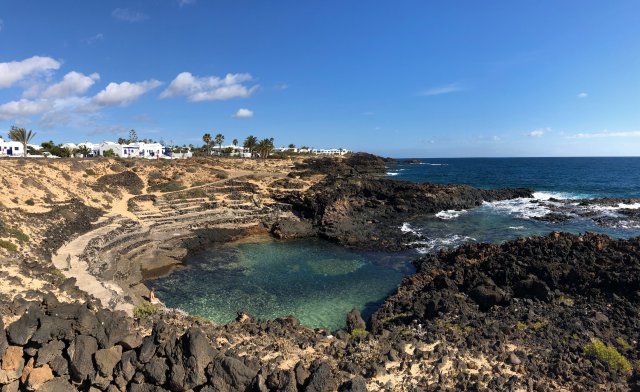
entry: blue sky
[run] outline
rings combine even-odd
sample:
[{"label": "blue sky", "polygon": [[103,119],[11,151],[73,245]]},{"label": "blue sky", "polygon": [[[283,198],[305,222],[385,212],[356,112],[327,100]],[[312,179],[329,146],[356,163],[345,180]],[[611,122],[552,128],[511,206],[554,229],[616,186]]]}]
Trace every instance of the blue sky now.
[{"label": "blue sky", "polygon": [[640,3],[636,1],[429,1],[161,0],[45,1],[1,0],[0,11],[0,130],[15,124],[37,131],[37,142],[52,139],[57,142],[114,140],[135,128],[139,136],[181,144],[201,144],[202,133],[223,133],[229,141],[252,134],[261,137],[274,137],[277,145],[295,144],[317,147],[341,147],[399,157],[640,155]]}]

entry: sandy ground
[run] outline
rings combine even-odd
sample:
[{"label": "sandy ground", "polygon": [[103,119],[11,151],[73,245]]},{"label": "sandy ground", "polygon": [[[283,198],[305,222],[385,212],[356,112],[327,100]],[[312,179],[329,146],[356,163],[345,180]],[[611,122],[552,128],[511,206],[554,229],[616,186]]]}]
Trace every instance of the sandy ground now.
[{"label": "sandy ground", "polygon": [[[79,258],[83,254],[87,245],[92,239],[105,234],[117,227],[121,217],[116,216],[114,222],[108,225],[103,226],[78,237],[66,244],[58,250],[56,254],[52,255],[52,261],[55,267],[64,273],[68,277],[76,278],[78,287],[82,290],[100,300],[103,306],[107,306],[115,301],[119,302],[113,308],[117,310],[123,310],[131,315],[133,310],[133,305],[119,301],[119,296],[123,295],[123,291],[118,285],[113,282],[105,281],[100,281],[94,276],[89,273],[87,264]],[[112,217],[108,215],[95,223],[99,224]]]}]

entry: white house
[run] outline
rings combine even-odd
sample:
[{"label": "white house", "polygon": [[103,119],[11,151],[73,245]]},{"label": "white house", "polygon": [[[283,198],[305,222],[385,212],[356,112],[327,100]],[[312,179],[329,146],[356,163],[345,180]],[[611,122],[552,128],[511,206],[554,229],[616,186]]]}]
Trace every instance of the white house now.
[{"label": "white house", "polygon": [[219,147],[213,146],[210,151],[215,155],[222,155],[226,151],[231,151],[230,156],[249,158],[251,157],[251,153],[243,147],[240,146],[230,145]]},{"label": "white house", "polygon": [[86,141],[87,142],[80,143],[76,146],[79,148],[85,148],[89,151],[91,151],[87,155],[87,157],[94,157],[100,155],[100,144],[97,144]]},{"label": "white house", "polygon": [[136,145],[127,144],[123,145],[108,141],[104,142],[99,145],[99,151],[100,155],[104,156],[105,152],[111,150],[115,153],[115,155],[122,158],[140,157],[140,146]]},{"label": "white house", "polygon": [[313,154],[322,155],[345,155],[352,152],[351,150],[345,149],[339,148],[341,149],[313,149],[312,152]]},{"label": "white house", "polygon": [[138,143],[133,143],[128,146],[137,146],[139,149],[139,157],[151,159],[158,158],[162,156],[164,152],[164,147],[159,143],[152,143],[136,142]]},{"label": "white house", "polygon": [[4,139],[0,138],[0,156],[16,156],[21,157],[26,156],[23,144],[19,142],[13,141],[4,141]]}]

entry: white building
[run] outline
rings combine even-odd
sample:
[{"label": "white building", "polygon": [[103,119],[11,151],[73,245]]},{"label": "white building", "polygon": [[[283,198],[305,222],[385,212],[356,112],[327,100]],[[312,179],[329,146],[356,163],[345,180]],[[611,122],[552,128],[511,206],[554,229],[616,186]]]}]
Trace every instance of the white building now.
[{"label": "white building", "polygon": [[85,148],[90,152],[85,156],[90,157],[95,157],[100,155],[100,144],[93,143],[91,142],[86,141],[82,143],[80,143],[76,146],[79,148]]},{"label": "white building", "polygon": [[4,139],[0,138],[0,156],[14,156],[21,157],[26,156],[23,144],[19,142],[13,141],[4,141]]},{"label": "white building", "polygon": [[144,158],[152,159],[161,157],[164,153],[164,147],[159,143],[151,143],[138,142],[127,145],[130,146],[137,146],[139,149],[139,157]]},{"label": "white building", "polygon": [[249,158],[251,157],[251,153],[246,149],[244,147],[231,145],[219,147],[212,146],[210,150],[213,155],[225,155],[226,151],[230,151],[229,156]]},{"label": "white building", "polygon": [[352,152],[351,150],[345,149],[339,148],[341,149],[313,149],[312,152],[313,154],[322,155],[338,155],[340,156],[345,155]]},{"label": "white building", "polygon": [[99,147],[99,154],[104,156],[105,152],[110,150],[114,152],[115,155],[122,158],[140,157],[140,146],[136,145],[127,144],[123,145],[108,141],[102,142]]}]

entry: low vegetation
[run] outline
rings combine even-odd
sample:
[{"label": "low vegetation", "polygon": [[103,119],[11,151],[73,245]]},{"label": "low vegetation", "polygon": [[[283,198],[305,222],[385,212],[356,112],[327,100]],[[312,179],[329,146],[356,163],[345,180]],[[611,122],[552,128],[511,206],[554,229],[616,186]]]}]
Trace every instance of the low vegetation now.
[{"label": "low vegetation", "polygon": [[3,248],[11,252],[16,252],[19,250],[18,249],[17,245],[9,241],[4,240],[0,240],[0,248]]},{"label": "low vegetation", "polygon": [[584,353],[589,356],[595,358],[608,365],[612,369],[621,371],[625,373],[629,373],[633,370],[631,364],[626,357],[621,354],[613,347],[607,345],[597,338],[593,338],[584,348]]},{"label": "low vegetation", "polygon": [[133,313],[136,318],[144,319],[145,318],[153,315],[159,312],[160,308],[160,305],[155,305],[147,302],[143,302],[135,307],[133,310]]}]

